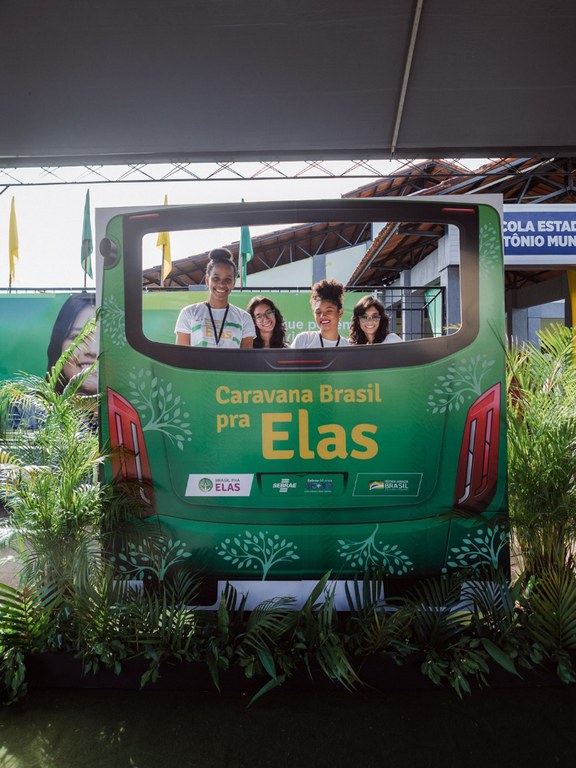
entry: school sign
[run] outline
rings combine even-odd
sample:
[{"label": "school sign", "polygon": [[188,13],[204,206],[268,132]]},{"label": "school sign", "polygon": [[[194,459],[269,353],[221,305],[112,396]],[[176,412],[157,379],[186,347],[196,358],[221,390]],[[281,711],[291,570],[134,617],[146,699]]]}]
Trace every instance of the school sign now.
[{"label": "school sign", "polygon": [[503,240],[506,263],[530,266],[535,257],[545,257],[555,265],[561,264],[572,265],[576,260],[576,206],[572,205],[510,205],[504,206],[503,229]]}]

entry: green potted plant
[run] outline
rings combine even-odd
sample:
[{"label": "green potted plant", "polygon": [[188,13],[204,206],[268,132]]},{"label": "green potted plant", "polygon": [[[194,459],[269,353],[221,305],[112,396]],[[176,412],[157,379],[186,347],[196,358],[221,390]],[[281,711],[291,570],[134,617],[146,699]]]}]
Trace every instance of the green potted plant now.
[{"label": "green potted plant", "polygon": [[565,563],[569,557],[576,530],[576,368],[574,357],[576,350],[576,330],[555,324],[538,333],[539,346],[531,343],[513,344],[507,355],[507,380],[508,397],[507,408],[509,497],[511,526],[515,544],[525,570],[530,574],[557,563]]}]

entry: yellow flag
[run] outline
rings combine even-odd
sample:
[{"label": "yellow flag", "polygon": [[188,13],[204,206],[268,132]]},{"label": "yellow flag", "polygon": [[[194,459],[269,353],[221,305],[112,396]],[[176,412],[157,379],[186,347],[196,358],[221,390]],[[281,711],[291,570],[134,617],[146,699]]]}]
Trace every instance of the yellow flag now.
[{"label": "yellow flag", "polygon": [[576,326],[576,270],[567,270],[566,274],[567,274],[568,283],[570,298],[572,317],[572,327]]},{"label": "yellow flag", "polygon": [[9,224],[9,281],[11,285],[15,275],[15,265],[19,258],[18,233],[17,227],[14,196],[12,197],[11,204]]},{"label": "yellow flag", "polygon": [[[160,279],[161,281],[161,286],[172,269],[171,255],[170,236],[169,232],[162,232],[158,234],[157,243],[157,247],[162,247],[162,253],[161,274]],[[168,205],[168,198],[165,194],[164,205]]]}]

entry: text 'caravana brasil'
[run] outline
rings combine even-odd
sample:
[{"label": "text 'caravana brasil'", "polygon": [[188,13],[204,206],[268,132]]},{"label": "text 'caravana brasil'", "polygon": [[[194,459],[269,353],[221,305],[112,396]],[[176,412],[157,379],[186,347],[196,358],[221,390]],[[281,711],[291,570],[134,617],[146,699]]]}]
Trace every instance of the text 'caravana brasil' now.
[{"label": "text 'caravana brasil'", "polygon": [[369,383],[365,387],[355,388],[338,388],[328,384],[320,384],[315,398],[313,389],[303,388],[283,389],[259,389],[247,390],[233,389],[225,385],[219,386],[216,390],[216,401],[221,404],[296,404],[300,403],[307,404],[315,402],[326,403],[378,403],[382,402],[379,383]]}]

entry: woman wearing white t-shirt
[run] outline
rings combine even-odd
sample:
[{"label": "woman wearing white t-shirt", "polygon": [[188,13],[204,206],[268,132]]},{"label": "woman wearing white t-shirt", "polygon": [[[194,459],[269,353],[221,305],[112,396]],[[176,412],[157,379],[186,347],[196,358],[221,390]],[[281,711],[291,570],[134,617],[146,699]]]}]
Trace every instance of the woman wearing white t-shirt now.
[{"label": "woman wearing white t-shirt", "polygon": [[187,306],[182,309],[178,318],[175,329],[177,344],[186,346],[228,348],[252,348],[256,333],[253,320],[248,312],[228,303],[229,296],[234,287],[237,275],[236,266],[229,251],[223,247],[210,251],[205,280],[209,290],[209,301]]},{"label": "woman wearing white t-shirt", "polygon": [[319,331],[309,331],[300,333],[296,336],[291,345],[292,348],[338,347],[348,345],[348,341],[339,334],[339,323],[343,313],[343,285],[335,280],[322,280],[313,286],[310,302]]},{"label": "woman wearing white t-shirt", "polygon": [[384,305],[378,300],[370,296],[366,296],[359,300],[354,307],[350,330],[349,341],[351,345],[365,345],[400,342],[401,338],[397,334],[389,332],[389,319],[385,311]]}]

